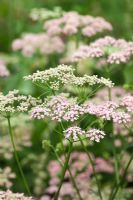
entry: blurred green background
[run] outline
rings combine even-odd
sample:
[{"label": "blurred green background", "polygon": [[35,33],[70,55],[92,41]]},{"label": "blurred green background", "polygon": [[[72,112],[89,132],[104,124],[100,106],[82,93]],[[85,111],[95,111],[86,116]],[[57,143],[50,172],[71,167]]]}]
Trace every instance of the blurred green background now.
[{"label": "blurred green background", "polygon": [[35,29],[34,25],[29,18],[29,13],[32,8],[39,8],[43,7],[51,9],[56,6],[60,6],[65,11],[75,10],[82,14],[87,14],[95,16],[103,16],[107,20],[111,22],[114,28],[114,35],[117,37],[123,37],[132,40],[133,26],[133,0],[0,0],[0,51],[10,52],[10,45],[12,40],[17,37],[23,32],[31,32]]}]

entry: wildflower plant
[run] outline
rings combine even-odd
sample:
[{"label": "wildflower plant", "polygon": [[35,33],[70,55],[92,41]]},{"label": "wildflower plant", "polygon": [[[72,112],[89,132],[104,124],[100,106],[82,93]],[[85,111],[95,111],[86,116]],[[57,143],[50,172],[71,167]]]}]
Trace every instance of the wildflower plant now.
[{"label": "wildflower plant", "polygon": [[[74,66],[64,65],[60,65],[55,68],[51,68],[47,70],[42,71],[38,71],[23,78],[26,80],[31,80],[35,84],[42,88],[46,91],[49,90],[49,93],[45,94],[42,103],[36,106],[31,109],[30,114],[31,118],[41,120],[51,120],[57,123],[62,128],[54,132],[60,135],[61,148],[60,150],[66,154],[65,158],[62,162],[60,159],[60,156],[53,145],[49,141],[43,140],[43,148],[50,148],[54,152],[56,156],[58,161],[62,168],[62,172],[60,176],[61,178],[59,183],[58,181],[58,187],[53,188],[55,200],[59,198],[61,189],[67,169],[69,174],[72,181],[74,187],[79,199],[83,199],[82,195],[79,190],[71,172],[71,167],[69,161],[71,157],[71,153],[73,148],[76,143],[80,143],[90,161],[98,190],[98,194],[101,200],[102,199],[102,195],[98,178],[96,172],[93,160],[90,155],[86,146],[84,140],[88,143],[92,144],[93,142],[100,143],[106,137],[113,137],[111,133],[105,132],[105,126],[109,121],[113,124],[121,124],[126,127],[131,123],[132,119],[132,96],[128,95],[116,101],[111,101],[105,100],[99,104],[94,102],[92,96],[94,96],[96,92],[96,88],[102,87],[113,88],[114,85],[111,80],[102,77],[94,76],[96,75],[91,76],[84,74],[83,76],[79,76]],[[79,88],[87,87],[89,92],[85,99],[80,97],[80,92],[73,95],[69,89],[69,85],[73,88]],[[86,125],[83,123],[84,119],[89,119],[93,119],[88,121]],[[69,145],[67,155],[66,152],[66,147],[64,143],[67,143],[68,147]],[[115,167],[115,174],[119,173]],[[93,88],[90,91],[89,88]],[[113,143],[115,141],[111,139]],[[89,93],[91,91],[92,95]]]},{"label": "wildflower plant", "polygon": [[37,101],[36,99],[30,96],[20,95],[18,90],[14,90],[12,91],[8,91],[10,92],[6,95],[5,95],[2,93],[0,93],[0,115],[5,118],[7,119],[9,131],[11,141],[14,152],[14,154],[19,170],[23,180],[25,186],[29,194],[30,194],[30,191],[26,180],[21,166],[20,163],[19,158],[17,152],[14,136],[14,134],[12,130],[11,124],[11,120],[10,120],[12,116],[21,112],[27,112],[30,108],[31,107],[36,105]]},{"label": "wildflower plant", "polygon": [[[120,143],[116,139],[123,128],[132,137],[133,128],[132,124],[133,116],[133,99],[132,92],[128,94],[126,90],[114,87],[116,85],[111,81],[110,74],[113,66],[126,64],[132,59],[133,53],[133,42],[122,39],[116,39],[110,36],[98,39],[86,45],[88,38],[96,36],[99,33],[112,30],[111,24],[101,17],[84,16],[74,12],[65,12],[59,9],[50,12],[49,10],[36,10],[34,9],[30,16],[35,21],[39,20],[44,23],[44,33],[28,33],[24,34],[19,38],[13,41],[12,46],[13,51],[19,51],[26,57],[31,57],[33,62],[35,57],[42,58],[45,54],[46,63],[52,63],[51,67],[44,66],[46,69],[34,71],[31,75],[28,71],[24,77],[24,81],[30,81],[38,88],[35,92],[35,96],[39,93],[39,97],[21,95],[18,90],[14,90],[5,95],[1,91],[0,96],[0,115],[7,120],[11,142],[14,151],[14,155],[27,192],[31,197],[31,192],[25,177],[17,152],[18,148],[15,142],[15,130],[13,133],[13,126],[11,126],[11,118],[20,113],[27,113],[31,120],[40,120],[49,125],[47,137],[43,140],[42,144],[46,154],[35,159],[36,164],[32,167],[37,166],[34,170],[36,175],[39,169],[41,170],[39,177],[35,182],[35,190],[38,195],[42,190],[42,185],[46,175],[43,171],[43,165],[48,164],[48,171],[50,176],[49,185],[46,189],[46,195],[42,196],[41,200],[46,199],[62,200],[65,197],[82,200],[87,199],[88,192],[91,198],[91,194],[101,200],[107,199],[105,193],[101,190],[102,180],[98,173],[106,172],[111,175],[114,174],[113,187],[107,193],[110,200],[115,200],[120,191],[123,190],[128,169],[133,159],[133,153],[122,172],[120,170],[121,162],[117,155],[122,156],[128,145],[129,137],[125,138],[121,137],[126,143],[123,151],[117,152],[117,148]],[[88,62],[90,58],[99,61],[99,66],[103,66],[105,72],[102,76],[95,73],[84,73],[80,74],[78,70],[78,65],[84,66],[84,60]],[[96,157],[91,153],[91,149],[96,147],[104,149],[108,145],[102,145],[104,142],[109,141],[109,149],[114,158],[109,161],[100,157]],[[69,60],[66,59],[69,64],[53,64],[54,58],[51,56],[56,55],[58,59],[63,63],[63,56],[67,54],[69,41],[74,41],[76,50],[69,52]],[[0,198],[29,200],[33,198],[26,197],[22,194],[16,194],[9,191],[5,192],[0,192]],[[0,63],[0,76],[8,76],[9,73],[5,65]],[[15,177],[10,170],[7,170],[7,181]],[[52,152],[58,161],[49,161],[49,157]],[[73,153],[76,146],[85,153]],[[94,177],[93,188],[87,183],[91,181]],[[12,151],[9,154],[3,155],[10,159],[12,155]],[[108,157],[108,150],[104,156]],[[4,137],[2,146],[6,139]],[[5,147],[10,149],[10,146]],[[42,92],[40,95],[40,88]]]},{"label": "wildflower plant", "polygon": [[[62,171],[60,184],[55,194],[54,199],[58,199],[63,182],[66,171],[68,168],[72,180],[77,192],[77,187],[75,182],[73,179],[69,165],[69,161],[73,145],[76,142],[80,142],[88,157],[91,163],[94,172],[100,198],[102,199],[102,195],[100,190],[98,181],[93,162],[88,151],[87,150],[83,140],[84,139],[92,141],[99,142],[107,135],[102,129],[105,125],[98,122],[100,118],[104,120],[110,120],[114,119],[114,122],[123,123],[127,123],[130,121],[130,117],[127,113],[121,112],[116,113],[116,108],[120,107],[116,103],[112,102],[105,102],[103,106],[101,105],[93,105],[90,100],[89,105],[85,102],[80,102],[78,96],[74,97],[70,95],[66,95],[65,93],[59,93],[66,91],[69,84],[73,86],[82,87],[84,86],[91,87],[94,85],[104,85],[108,87],[113,87],[113,83],[108,79],[103,78],[99,78],[96,76],[92,76],[84,75],[82,78],[74,74],[74,66],[60,65],[56,68],[52,68],[48,70],[44,71],[39,71],[30,76],[24,77],[26,80],[30,80],[37,84],[37,85],[45,88],[46,85],[51,91],[51,95],[49,92],[49,96],[44,98],[44,103],[34,107],[33,108],[30,113],[31,117],[35,119],[44,119],[48,118],[60,124],[62,128],[61,138],[63,138],[62,143],[62,148],[65,148],[63,142],[66,138],[69,144],[69,150],[63,165],[61,161]],[[82,119],[88,114],[96,117],[95,121],[88,124],[86,128],[80,127]],[[50,144],[50,148],[54,149],[50,143],[44,143],[46,146]],[[79,199],[82,199],[82,195],[78,192]],[[58,85],[58,87],[53,87],[53,82],[54,80],[54,85]],[[56,151],[55,152],[58,159],[59,157]],[[94,124],[97,124],[95,128]]]}]

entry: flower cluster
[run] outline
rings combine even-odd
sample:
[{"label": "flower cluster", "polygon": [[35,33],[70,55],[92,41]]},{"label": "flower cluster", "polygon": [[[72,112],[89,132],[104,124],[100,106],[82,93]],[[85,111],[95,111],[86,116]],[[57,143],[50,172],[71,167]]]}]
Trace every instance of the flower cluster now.
[{"label": "flower cluster", "polygon": [[8,190],[6,191],[0,191],[0,199],[3,200],[32,200],[32,197],[27,197],[23,195],[25,194],[17,193],[13,193],[12,191]]},{"label": "flower cluster", "polygon": [[[59,122],[62,121],[68,121],[73,122],[77,120],[82,116],[86,114],[94,115],[101,118],[105,120],[113,120],[114,123],[123,123],[125,124],[131,122],[131,117],[130,113],[132,110],[132,96],[125,96],[122,100],[120,97],[120,100],[116,103],[113,101],[106,101],[102,103],[98,104],[93,102],[93,99],[92,101],[88,101],[84,103],[79,105],[76,101],[75,99],[69,98],[64,95],[66,94],[59,94],[61,95],[49,97],[45,102],[46,103],[40,104],[40,105],[33,108],[31,112],[31,117],[37,119],[43,119],[47,118],[47,117],[51,119]],[[129,102],[124,100],[128,97]],[[125,109],[126,107],[127,111]]]},{"label": "flower cluster", "polygon": [[71,121],[72,122],[77,120],[84,112],[83,108],[79,105],[77,104],[75,99],[69,98],[66,97],[65,94],[59,94],[61,95],[49,97],[44,103],[40,105],[33,108],[31,112],[31,117],[37,119],[43,119],[48,117],[51,118],[51,119],[59,122],[63,120],[67,121]]},{"label": "flower cluster", "polygon": [[93,17],[88,15],[84,16],[79,14],[78,13],[73,11],[74,12],[70,12],[64,13],[63,14],[60,18],[49,20],[47,20],[44,24],[44,28],[47,32],[48,34],[52,36],[55,35],[59,35],[63,36],[76,34],[79,30],[80,31],[82,35],[89,37],[96,35],[96,33],[100,33],[107,30],[107,31],[111,31],[112,29],[112,28],[111,24],[101,17]]},{"label": "flower cluster", "polygon": [[12,185],[12,181],[10,181],[16,177],[16,176],[12,171],[10,167],[6,167],[3,169],[0,168],[0,187],[2,187],[6,188],[6,189],[11,187]]},{"label": "flower cluster", "polygon": [[77,62],[83,59],[90,58],[98,58],[103,56],[104,54],[104,53],[99,47],[93,48],[89,46],[85,45],[83,45],[78,48],[80,49],[77,49],[74,53],[72,57],[72,61]]},{"label": "flower cluster", "polygon": [[104,131],[102,131],[94,128],[89,130],[88,130],[86,134],[87,137],[90,138],[91,142],[92,141],[100,142],[101,139],[103,139],[105,135]]},{"label": "flower cluster", "polygon": [[0,60],[0,77],[6,77],[10,75],[10,73],[6,66],[6,63],[2,60]]},{"label": "flower cluster", "polygon": [[74,68],[71,66],[65,65],[61,64],[63,65],[60,65],[55,68],[51,68],[47,70],[43,71],[38,71],[32,75],[30,75],[23,78],[26,80],[31,80],[34,82],[35,82],[47,85],[49,87],[54,90],[58,90],[63,86],[69,85],[78,86],[88,85],[93,86],[91,85],[99,84],[104,85],[108,87],[113,87],[114,84],[108,79],[102,77],[100,78],[99,79],[97,75],[90,76],[85,74],[84,76],[80,77],[76,76],[74,73]]},{"label": "flower cluster", "polygon": [[76,126],[72,126],[72,127],[67,128],[69,129],[64,130],[65,138],[67,139],[72,138],[74,138],[72,139],[76,141],[80,135],[83,136],[81,135],[85,135],[85,131],[80,128],[81,127]]},{"label": "flower cluster", "polygon": [[[93,174],[93,170],[86,154],[82,152],[76,152],[76,151],[71,153],[70,165],[71,167],[71,173],[72,173],[78,188],[83,199],[90,200],[90,199],[94,199],[96,198],[92,198],[91,190],[90,186],[91,187],[89,183],[91,182],[91,177]],[[45,191],[45,195],[40,198],[40,200],[51,200],[51,196],[53,196],[57,190],[59,182],[59,176],[61,171],[61,167],[58,161],[54,160],[50,161],[48,166],[48,170],[50,177],[49,185],[46,189]],[[65,197],[76,200],[78,199],[78,197],[75,190],[73,185],[68,171],[67,172],[65,176],[65,179],[61,188],[61,190],[59,198],[61,200],[65,199]],[[96,173],[104,173],[111,174],[113,173],[113,169],[112,165],[109,161],[105,160],[99,157],[94,159]],[[61,157],[61,160],[64,160],[64,157]],[[92,188],[95,188],[94,184]]]},{"label": "flower cluster", "polygon": [[80,136],[84,136],[89,138],[91,141],[100,142],[100,140],[104,138],[105,134],[104,131],[103,131],[93,128],[89,130],[85,131],[80,128],[81,127],[76,126],[72,126],[72,127],[67,128],[69,129],[64,130],[65,137],[66,139],[73,138],[74,142],[75,141],[78,139],[79,139]]},{"label": "flower cluster", "polygon": [[64,44],[61,38],[57,36],[51,38],[51,37],[44,33],[32,34],[34,33],[28,33],[22,36],[22,37],[17,39],[13,41],[12,46],[13,51],[16,51],[21,50],[22,54],[27,57],[31,57],[34,53],[39,53],[43,55],[46,55],[56,53],[62,53],[64,50]]},{"label": "flower cluster", "polygon": [[116,39],[112,37],[108,36],[106,36],[106,37],[98,39],[90,44],[91,45],[84,45],[80,47],[75,52],[72,58],[73,62],[77,62],[83,59],[90,58],[97,58],[101,57],[106,58],[106,62],[110,64],[114,64],[112,63],[118,64],[123,63],[127,63],[133,54],[133,42],[127,42],[126,40],[122,39]]},{"label": "flower cluster", "polygon": [[31,108],[29,107],[35,106],[38,101],[34,98],[30,96],[28,96],[20,95],[18,90],[14,90],[12,91],[8,91],[10,92],[6,95],[5,95],[2,93],[0,93],[0,112],[2,115],[6,115],[17,112],[25,112],[29,110]]},{"label": "flower cluster", "polygon": [[133,96],[129,95],[127,95],[123,97],[121,101],[121,105],[125,107],[127,108],[125,109],[129,110],[127,111],[133,113]]},{"label": "flower cluster", "polygon": [[[126,124],[128,120],[128,127],[131,128],[132,128],[132,119],[133,105],[132,100],[133,102],[133,98],[131,94],[127,94],[126,90],[121,87],[120,87],[116,86],[118,87],[113,87],[111,90],[111,98],[113,102],[116,102],[116,110],[115,107],[103,117],[102,115],[102,118],[106,117],[104,118],[106,119],[110,119],[111,114],[112,116],[113,122],[118,122],[119,120],[119,123],[114,123],[114,132],[115,134],[128,135],[128,129],[123,124],[124,120]],[[98,104],[103,104],[103,102],[107,102],[108,98],[108,92],[105,87],[104,89],[99,90],[96,94],[91,100],[89,111],[89,113],[96,114],[94,110]],[[104,105],[105,111],[104,111],[105,113],[107,109],[108,111],[111,110],[105,107]],[[123,119],[121,122],[121,118],[123,115]],[[98,114],[99,117],[101,111]],[[89,101],[88,104],[89,106]],[[92,106],[91,104],[92,102]],[[104,114],[103,112],[102,114]],[[130,119],[129,117],[130,115]],[[127,116],[127,120],[126,118]],[[124,119],[125,117],[125,121]],[[120,112],[121,111],[123,112]]]},{"label": "flower cluster", "polygon": [[121,105],[116,103],[112,101],[108,101],[99,105],[96,104],[88,101],[84,104],[84,108],[85,112],[92,115],[96,115],[96,116],[101,118],[105,120],[113,120],[114,123],[118,123],[119,124],[123,123],[125,124],[131,122],[131,115],[127,112],[124,111]]},{"label": "flower cluster", "polygon": [[[31,75],[24,77],[25,80],[32,80],[33,82],[37,82],[45,84],[49,84],[47,85],[51,87],[51,88],[57,90],[55,89],[59,89],[58,86],[58,85],[62,84],[66,84],[70,81],[71,82],[72,77],[73,79],[73,74],[74,68],[71,66],[64,65],[60,65],[55,68],[51,68],[47,70],[43,71],[38,71],[35,73],[34,73]],[[56,88],[55,86],[56,83]]]}]

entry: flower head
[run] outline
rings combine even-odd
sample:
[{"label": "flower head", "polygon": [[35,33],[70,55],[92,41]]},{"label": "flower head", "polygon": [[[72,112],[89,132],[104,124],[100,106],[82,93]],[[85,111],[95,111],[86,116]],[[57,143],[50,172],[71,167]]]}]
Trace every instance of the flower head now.
[{"label": "flower head", "polygon": [[52,96],[48,98],[45,102],[45,103],[42,104],[33,108],[31,112],[31,116],[32,118],[41,119],[49,118],[55,121],[59,121],[57,122],[64,121],[70,121],[72,122],[77,120],[80,116],[84,114],[84,112],[83,108],[79,105],[77,104],[75,99],[66,97],[65,94],[61,94],[57,96]]},{"label": "flower head", "polygon": [[76,141],[78,139],[78,135],[79,136],[85,135],[85,131],[80,128],[81,127],[75,126],[73,126],[71,127],[66,130],[64,130],[65,138],[67,139],[72,138],[74,138],[72,139]]},{"label": "flower head", "polygon": [[94,129],[91,129],[86,132],[86,136],[92,141],[100,142],[100,140],[104,138],[105,134],[104,131],[93,128]]},{"label": "flower head", "polygon": [[60,37],[56,36],[51,38],[50,36],[45,33],[27,33],[20,38],[13,41],[12,46],[13,51],[17,51],[20,50],[24,56],[29,57],[33,56],[36,52],[38,52],[42,55],[47,55],[55,53],[62,53],[64,50],[64,43],[62,39]]},{"label": "flower head", "polygon": [[102,32],[106,30],[111,31],[112,29],[112,28],[111,24],[101,17],[93,17],[88,15],[84,16],[81,15],[76,12],[72,11],[73,12],[62,13],[64,14],[60,17],[56,19],[47,20],[44,24],[44,29],[46,30],[48,34],[52,36],[57,35],[61,35],[67,36],[71,35],[76,34],[80,31],[81,34],[85,36],[90,37],[96,34],[97,33]]},{"label": "flower head", "polygon": [[121,103],[121,105],[125,107],[127,108],[125,109],[129,110],[127,111],[133,113],[133,96],[129,95],[126,96],[126,95],[122,98]]},{"label": "flower head", "polygon": [[62,64],[63,65],[60,65],[55,68],[51,68],[47,70],[43,71],[38,71],[35,73],[34,73],[31,75],[24,77],[25,80],[30,80],[36,83],[40,83],[47,86],[51,89],[53,90],[57,90],[62,89],[63,85],[65,87],[67,87],[67,85],[76,86],[90,85],[90,86],[99,84],[100,85],[104,85],[108,87],[113,87],[114,84],[113,84],[111,80],[102,77],[100,78],[99,79],[97,75],[90,76],[85,74],[84,76],[80,77],[75,75],[74,72],[75,70],[73,66],[70,66]]},{"label": "flower head", "polygon": [[28,111],[29,108],[36,105],[37,100],[34,98],[30,96],[28,96],[20,95],[18,90],[14,90],[12,91],[8,91],[10,92],[6,95],[5,95],[2,93],[0,93],[0,113],[5,116],[9,115],[9,114],[17,112],[24,112]]},{"label": "flower head", "polygon": [[84,104],[84,108],[85,112],[90,114],[93,115],[94,115],[101,118],[105,120],[113,120],[114,123],[123,123],[125,124],[130,122],[131,121],[131,117],[129,113],[124,111],[120,104],[118,103],[116,103],[112,101],[108,101],[98,105],[94,103],[87,102]]},{"label": "flower head", "polygon": [[72,57],[72,61],[77,62],[83,59],[92,58],[97,58],[101,57],[106,59],[105,61],[110,64],[114,64],[127,63],[133,54],[133,42],[129,42],[125,40],[121,39],[118,39],[118,40],[112,37],[108,36],[106,36],[106,37],[98,39],[88,45],[82,46],[74,52],[74,54]]}]

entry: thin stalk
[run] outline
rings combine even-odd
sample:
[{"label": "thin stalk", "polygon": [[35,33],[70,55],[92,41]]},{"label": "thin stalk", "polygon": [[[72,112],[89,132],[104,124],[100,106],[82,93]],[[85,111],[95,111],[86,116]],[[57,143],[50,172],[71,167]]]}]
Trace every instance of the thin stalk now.
[{"label": "thin stalk", "polygon": [[110,102],[111,100],[111,88],[108,88],[108,98]]},{"label": "thin stalk", "polygon": [[71,180],[75,189],[80,200],[84,200],[83,199],[81,196],[78,188],[74,178],[68,165],[68,169],[70,176]]},{"label": "thin stalk", "polygon": [[114,164],[115,178],[116,180],[113,187],[112,188],[112,189],[109,196],[109,200],[110,200],[111,197],[117,184],[119,184],[120,178],[119,179],[119,174],[118,161],[115,149],[113,147]]},{"label": "thin stalk", "polygon": [[129,167],[133,159],[133,153],[132,155],[128,162],[126,167],[122,178],[118,185],[116,187],[115,191],[112,195],[109,200],[114,200],[120,188],[123,184],[127,173]]},{"label": "thin stalk", "polygon": [[[83,200],[80,193],[75,180],[71,172],[69,165],[68,164],[68,169],[72,183],[76,191],[79,198],[79,200]],[[61,143],[64,150],[64,145],[61,139]],[[65,153],[65,157],[66,159],[66,155]],[[63,125],[63,124],[62,123],[62,125]]]},{"label": "thin stalk", "polygon": [[53,146],[51,146],[52,149],[55,154],[56,157],[61,167],[65,166],[64,165],[62,161],[59,157]]},{"label": "thin stalk", "polygon": [[117,156],[115,148],[113,147],[114,163],[114,166],[116,179],[116,182],[118,185],[119,181],[119,172],[118,161],[119,163]]},{"label": "thin stalk", "polygon": [[[71,172],[69,165],[68,164],[68,169],[71,180],[74,187],[76,191],[79,198],[79,200],[83,200],[81,196],[78,188],[75,180]],[[54,149],[53,147],[52,149],[54,152],[61,167],[65,166],[64,165],[60,159],[58,155]],[[66,159],[66,154],[65,157]],[[63,143],[62,142],[62,144],[63,144]],[[64,145],[63,146],[64,148]]]},{"label": "thin stalk", "polygon": [[[115,192],[117,187],[120,183],[121,186],[120,181],[120,177],[119,180],[117,178],[117,184],[115,183],[110,194],[109,199],[110,200],[112,199],[112,195],[114,194],[114,190]],[[121,160],[122,157],[124,152],[125,152],[125,150],[130,146],[126,145],[123,149],[120,155],[119,161],[120,160]],[[128,128],[124,123],[125,128],[126,128],[130,131],[132,130],[128,129]],[[119,192],[120,190],[120,185],[119,187]],[[118,159],[117,160],[118,162]]]},{"label": "thin stalk", "polygon": [[[69,171],[70,177],[74,187],[76,191],[79,198],[79,200],[84,200],[82,198],[78,188],[76,182],[72,174],[69,165],[68,165],[68,171]],[[63,150],[65,150],[64,145],[61,137],[61,144],[62,144],[62,148],[63,148]],[[61,128],[64,130],[64,127],[62,121],[60,124],[61,124]],[[66,154],[65,154],[65,158],[66,158]],[[64,153],[66,152],[64,151]],[[58,155],[57,155],[58,156]],[[57,157],[58,158],[58,157]]]},{"label": "thin stalk", "polygon": [[[114,129],[113,131],[114,128],[112,123],[112,146],[113,150],[114,164],[114,168],[116,180],[116,184],[120,183],[119,182],[119,173],[118,160],[115,148],[114,143],[114,133],[113,135]],[[111,88],[108,88],[108,98],[110,102],[112,99]],[[108,65],[107,68],[107,77],[110,78],[110,69]],[[113,190],[112,192],[111,190],[111,196],[112,194]]]},{"label": "thin stalk", "polygon": [[14,152],[14,157],[15,155],[16,162],[18,166],[18,168],[20,172],[21,176],[23,180],[24,185],[29,195],[31,196],[31,193],[28,185],[23,171],[20,163],[16,148],[14,137],[11,126],[10,117],[7,117],[9,132],[11,141]]},{"label": "thin stalk", "polygon": [[55,194],[54,199],[54,200],[58,200],[59,195],[60,191],[61,188],[63,183],[66,171],[68,169],[68,165],[70,157],[71,151],[72,151],[72,147],[73,143],[71,142],[70,142],[68,154],[66,157],[66,159],[63,167],[62,170],[61,178],[57,193]]},{"label": "thin stalk", "polygon": [[[109,80],[110,78],[110,65],[107,65],[105,69],[106,71],[106,76]],[[110,102],[111,100],[111,88],[108,87],[108,98]]]},{"label": "thin stalk", "polygon": [[115,136],[114,133],[114,129],[113,122],[110,123],[112,123],[111,126],[111,135],[110,136],[112,145],[112,149],[114,164],[114,168],[116,180],[116,184],[120,183],[119,182],[119,162],[117,154],[114,143]]},{"label": "thin stalk", "polygon": [[98,193],[101,200],[103,199],[102,196],[99,182],[97,176],[96,172],[93,161],[88,151],[81,138],[79,136],[79,139],[83,148],[87,154],[88,157],[92,166],[93,171],[96,182],[98,190]]}]

